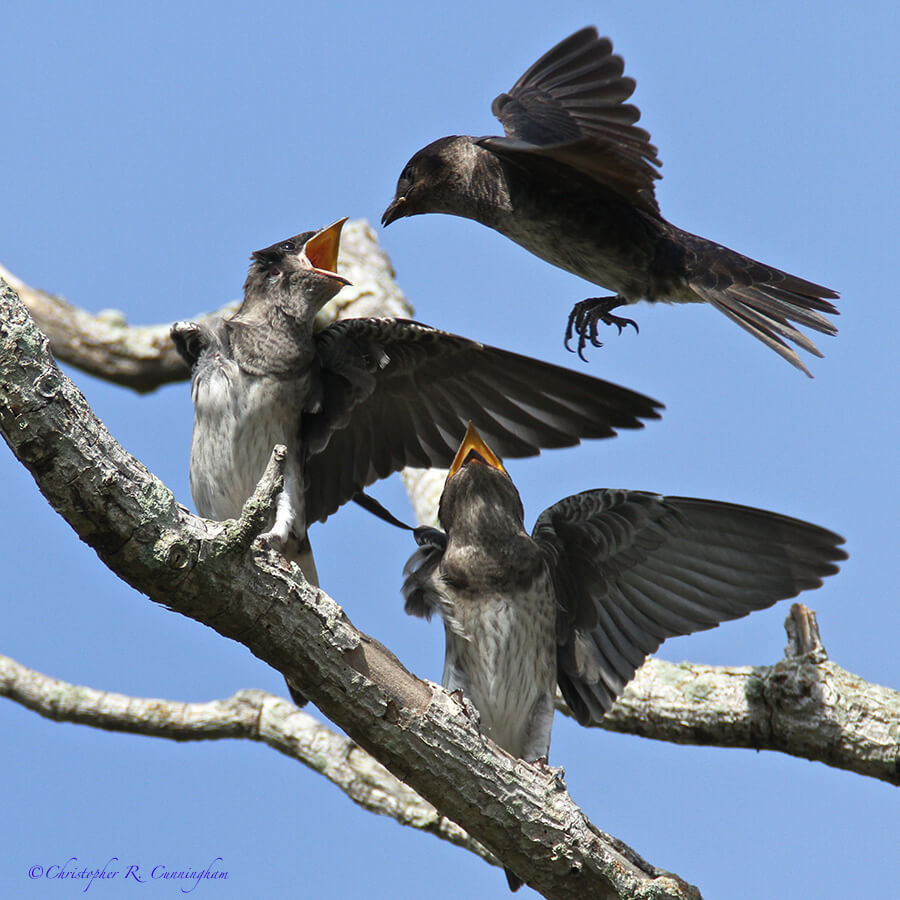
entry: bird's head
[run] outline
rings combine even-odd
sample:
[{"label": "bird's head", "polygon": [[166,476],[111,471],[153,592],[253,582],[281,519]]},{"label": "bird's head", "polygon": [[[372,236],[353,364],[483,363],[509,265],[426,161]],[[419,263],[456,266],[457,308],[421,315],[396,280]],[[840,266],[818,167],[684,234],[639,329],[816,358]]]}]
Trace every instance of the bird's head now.
[{"label": "bird's head", "polygon": [[468,533],[489,533],[500,537],[524,529],[524,511],[519,494],[501,461],[493,452],[470,422],[465,436],[450,467],[440,502],[439,517],[443,528],[449,533],[462,530]]},{"label": "bird's head", "polygon": [[426,213],[442,213],[465,215],[472,177],[480,151],[470,137],[452,136],[437,140],[418,151],[405,166],[398,180],[395,196],[382,216],[382,225],[386,226],[399,218]]},{"label": "bird's head", "polygon": [[261,298],[277,303],[284,311],[297,318],[313,315],[344,286],[350,283],[348,279],[336,272],[341,230],[347,218],[343,218],[318,232],[304,232],[251,254],[251,264],[244,287],[246,304],[254,305]]}]

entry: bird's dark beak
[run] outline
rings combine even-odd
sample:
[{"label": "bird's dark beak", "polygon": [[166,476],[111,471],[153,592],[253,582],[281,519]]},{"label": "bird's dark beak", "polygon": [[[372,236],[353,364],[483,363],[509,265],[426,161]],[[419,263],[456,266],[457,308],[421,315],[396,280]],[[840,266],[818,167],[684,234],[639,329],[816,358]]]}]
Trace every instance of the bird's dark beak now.
[{"label": "bird's dark beak", "polygon": [[455,456],[448,473],[448,479],[461,469],[466,467],[470,462],[479,462],[493,467],[509,477],[501,461],[487,445],[470,421],[464,438]]},{"label": "bird's dark beak", "polygon": [[381,223],[385,227],[397,219],[409,215],[405,208],[407,201],[405,196],[397,196],[389,205],[382,216]]},{"label": "bird's dark beak", "polygon": [[349,280],[336,272],[341,230],[348,218],[344,217],[316,234],[305,243],[303,250],[303,255],[309,263],[313,270],[345,285],[350,284]]}]

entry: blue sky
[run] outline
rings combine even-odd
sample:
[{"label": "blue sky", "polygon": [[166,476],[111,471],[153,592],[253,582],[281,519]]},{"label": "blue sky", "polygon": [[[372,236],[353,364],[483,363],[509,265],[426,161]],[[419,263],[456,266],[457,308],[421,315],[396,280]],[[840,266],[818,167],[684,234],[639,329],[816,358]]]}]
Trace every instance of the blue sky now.
[{"label": "blue sky", "polygon": [[[552,501],[589,487],[627,487],[753,504],[823,524],[845,534],[851,559],[821,590],[801,598],[817,610],[826,648],[837,663],[868,680],[900,689],[900,614],[896,600],[898,385],[895,342],[900,318],[893,282],[898,232],[897,13],[888,3],[571,3],[551,15],[543,2],[494,4],[282,4],[0,4],[4,35],[1,261],[20,277],[92,310],[120,308],[134,324],[183,318],[238,297],[250,251],[344,215],[378,222],[404,163],[415,150],[442,134],[497,132],[489,102],[554,42],[587,23],[609,35],[638,83],[635,99],[664,163],[657,197],[673,223],[842,292],[839,336],[818,341],[826,359],[807,361],[816,377],[811,382],[709,307],[633,307],[642,332],[614,336],[584,365],[561,347],[566,312],[593,289],[474,223],[437,215],[402,221],[377,232],[421,321],[622,383],[666,402],[665,419],[638,433],[509,465],[531,521]],[[79,887],[27,880],[27,869],[75,857],[93,866],[110,858],[199,867],[221,855],[230,882],[200,887],[210,896],[412,897],[505,896],[504,876],[463,851],[359,810],[326,781],[262,746],[235,741],[185,745],[48,722],[10,702],[1,702],[2,887],[4,896],[65,897]],[[896,887],[897,789],[878,782],[773,753],[681,747],[583,729],[559,719],[550,760],[566,767],[569,790],[596,824],[717,898],[886,896]],[[282,679],[242,647],[158,607],[117,581],[47,506],[25,469],[2,453],[3,652],[59,679],[141,696],[207,701],[249,686],[283,693]],[[417,674],[439,680],[443,640],[439,626],[404,617],[398,589],[410,539],[351,509],[311,531],[322,584],[359,627],[384,641]],[[114,435],[189,504],[187,470],[192,409],[186,384],[141,397],[70,371]],[[749,619],[663,645],[663,658],[734,665],[771,664],[783,653],[786,603]],[[377,493],[405,515],[402,489],[388,481]],[[176,887],[145,884],[143,893],[167,897]],[[115,888],[94,884],[90,896],[124,896]]]}]

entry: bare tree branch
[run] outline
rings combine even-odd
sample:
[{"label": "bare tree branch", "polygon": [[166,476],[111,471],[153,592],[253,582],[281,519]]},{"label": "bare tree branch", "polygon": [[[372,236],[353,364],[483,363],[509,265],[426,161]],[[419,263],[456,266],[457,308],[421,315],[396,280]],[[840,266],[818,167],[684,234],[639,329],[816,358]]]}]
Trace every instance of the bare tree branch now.
[{"label": "bare tree branch", "polygon": [[[786,622],[789,640],[785,658],[771,666],[749,667],[719,667],[690,663],[675,664],[650,658],[598,727],[606,729],[679,743],[775,750],[900,785],[900,692],[867,682],[828,660],[818,634],[814,613],[801,604],[794,604]],[[569,714],[560,697],[556,707]]]},{"label": "bare tree branch", "polygon": [[28,668],[0,654],[0,694],[48,719],[82,724],[101,729],[185,741],[239,738],[261,742],[323,775],[367,811],[391,817],[401,824],[423,830],[479,855],[491,864],[500,865],[493,855],[457,825],[445,817],[348,738],[339,735],[289,701],[260,690],[241,690],[228,699],[199,703],[139,698],[67,683]]},{"label": "bare tree branch", "polygon": [[141,392],[151,391],[164,384],[187,379],[190,373],[169,339],[169,324],[129,326],[120,311],[106,310],[92,314],[69,303],[63,298],[29,286],[0,265],[0,276],[15,289],[50,340],[55,356],[61,361],[69,363],[90,374]]},{"label": "bare tree branch", "polygon": [[[196,518],[175,502],[171,492],[116,442],[49,355],[46,341],[12,290],[3,285],[0,294],[0,430],[13,452],[29,469],[48,501],[118,576],[149,597],[240,642],[287,677],[366,750],[548,898],[617,897],[698,898],[697,889],[656,868],[591,825],[552,771],[511,758],[481,735],[458,702],[442,690],[413,677],[388,649],[353,627],[339,606],[321,591],[313,588],[276,552],[252,544],[248,518],[218,523]],[[278,454],[274,458],[246,513],[275,496],[280,475]]]}]

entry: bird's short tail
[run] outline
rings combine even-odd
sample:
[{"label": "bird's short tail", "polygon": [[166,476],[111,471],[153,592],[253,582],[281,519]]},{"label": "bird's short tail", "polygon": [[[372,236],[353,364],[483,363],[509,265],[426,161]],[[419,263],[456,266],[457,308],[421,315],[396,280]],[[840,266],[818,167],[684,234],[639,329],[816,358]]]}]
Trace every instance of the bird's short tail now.
[{"label": "bird's short tail", "polygon": [[837,328],[821,314],[838,315],[839,311],[830,301],[838,298],[838,294],[832,290],[754,261],[730,250],[727,255],[722,255],[713,269],[696,278],[689,278],[690,288],[699,298],[711,304],[808,376],[812,376],[788,341],[818,357],[823,355],[809,338],[796,328],[794,323],[828,335],[837,334]]}]

